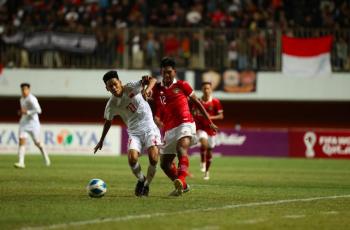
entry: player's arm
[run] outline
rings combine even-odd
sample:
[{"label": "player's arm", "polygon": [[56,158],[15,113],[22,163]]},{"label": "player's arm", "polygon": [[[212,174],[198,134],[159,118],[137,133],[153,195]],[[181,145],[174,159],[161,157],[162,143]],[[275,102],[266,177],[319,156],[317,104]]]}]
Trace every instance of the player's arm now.
[{"label": "player's arm", "polygon": [[224,118],[223,111],[220,111],[217,115],[211,116],[210,117],[211,120],[222,120]]},{"label": "player's arm", "polygon": [[112,122],[113,121],[107,120],[105,120],[105,121],[101,137],[98,143],[95,147],[94,150],[94,154],[98,151],[96,150],[101,150],[103,146],[104,140],[111,126]]},{"label": "player's arm", "polygon": [[214,106],[216,114],[216,115],[209,117],[213,120],[222,120],[224,118],[223,109],[223,108],[219,100],[216,100],[212,102],[215,102]]},{"label": "player's arm", "polygon": [[212,121],[209,115],[203,106],[200,102],[197,97],[193,92],[190,96],[190,99],[191,101],[199,110],[208,121],[210,125],[210,127],[216,131],[217,129],[218,131],[218,128]]},{"label": "player's arm", "polygon": [[42,111],[37,99],[35,98],[34,97],[31,101],[32,107],[32,109],[28,110],[24,108],[21,108],[22,115],[23,114],[30,115],[34,114],[38,113],[36,114],[41,114]]},{"label": "player's arm", "polygon": [[141,81],[144,89],[143,88],[142,94],[146,101],[152,97],[152,90],[155,85],[156,85],[157,81],[157,79],[151,76],[143,76]]}]

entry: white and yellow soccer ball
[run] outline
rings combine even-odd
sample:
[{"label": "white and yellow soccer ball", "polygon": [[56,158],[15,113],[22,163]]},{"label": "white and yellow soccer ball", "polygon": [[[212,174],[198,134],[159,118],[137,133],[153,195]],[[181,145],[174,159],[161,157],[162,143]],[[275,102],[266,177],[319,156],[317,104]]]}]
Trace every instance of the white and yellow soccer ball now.
[{"label": "white and yellow soccer ball", "polygon": [[103,180],[95,178],[96,179],[91,179],[89,183],[88,182],[87,191],[89,196],[95,198],[99,198],[104,196],[107,191],[107,187],[105,182]]}]

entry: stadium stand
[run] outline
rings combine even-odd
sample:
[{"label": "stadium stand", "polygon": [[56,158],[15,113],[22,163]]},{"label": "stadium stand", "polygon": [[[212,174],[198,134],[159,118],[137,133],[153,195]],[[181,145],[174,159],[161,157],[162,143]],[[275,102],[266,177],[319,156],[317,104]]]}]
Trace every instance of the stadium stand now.
[{"label": "stadium stand", "polygon": [[154,67],[158,59],[165,55],[175,56],[180,67],[201,69],[205,67],[218,68],[236,68],[240,69],[251,68],[261,71],[281,71],[281,35],[286,34],[299,37],[310,37],[331,34],[335,36],[332,54],[333,71],[350,71],[349,61],[350,17],[350,7],[348,1],[324,1],[260,0],[242,0],[218,1],[212,0],[172,1],[158,0],[154,1],[136,0],[132,1],[112,0],[18,0],[8,1],[0,2],[0,60],[3,66],[9,67],[38,68],[109,68],[113,67],[138,69]]}]

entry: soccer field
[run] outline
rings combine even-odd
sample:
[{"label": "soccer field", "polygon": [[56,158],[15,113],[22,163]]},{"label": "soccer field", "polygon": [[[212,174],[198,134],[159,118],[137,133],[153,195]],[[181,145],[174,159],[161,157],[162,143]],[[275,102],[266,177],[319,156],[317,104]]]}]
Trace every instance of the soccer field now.
[{"label": "soccer field", "polygon": [[[196,156],[191,159],[190,170],[194,177],[187,179],[193,190],[180,197],[167,197],[174,187],[159,168],[152,184],[149,198],[136,198],[133,193],[136,180],[129,170],[126,157],[100,157],[52,156],[52,167],[46,169],[40,156],[30,155],[26,158],[26,169],[22,170],[13,168],[13,164],[18,158],[14,155],[1,155],[0,162],[0,229],[197,229],[333,229],[349,229],[350,223],[350,160],[321,160],[223,157],[214,159],[210,180],[205,182],[199,169],[199,160]],[[89,180],[96,177],[102,179],[107,183],[108,189],[106,196],[100,199],[93,199],[87,196],[85,188]],[[143,172],[146,168],[147,158],[142,157]]]}]

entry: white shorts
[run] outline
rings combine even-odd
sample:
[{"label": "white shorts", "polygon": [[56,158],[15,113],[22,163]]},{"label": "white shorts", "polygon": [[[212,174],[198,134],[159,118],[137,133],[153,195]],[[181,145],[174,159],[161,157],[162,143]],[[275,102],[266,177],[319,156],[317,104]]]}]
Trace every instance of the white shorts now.
[{"label": "white shorts", "polygon": [[206,131],[202,130],[197,130],[197,135],[198,141],[201,139],[205,139],[209,142],[208,143],[209,148],[213,149],[216,145],[216,136],[209,136]]},{"label": "white shorts", "polygon": [[190,137],[191,139],[191,145],[197,144],[196,143],[196,127],[194,122],[192,123],[184,123],[172,129],[165,132],[164,140],[164,144],[161,148],[160,154],[176,154],[177,152],[176,148],[177,146],[177,141],[182,138],[185,137]]},{"label": "white shorts", "polygon": [[34,123],[29,124],[20,124],[19,129],[19,138],[27,139],[28,137],[28,135],[32,138],[34,142],[39,142],[40,140],[40,123]]},{"label": "white shorts", "polygon": [[131,150],[136,150],[137,152],[142,153],[143,151],[147,151],[148,148],[152,146],[156,146],[161,145],[161,137],[160,132],[158,128],[154,128],[150,130],[150,131],[140,135],[129,134],[128,146],[128,150],[133,149]]}]

